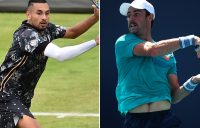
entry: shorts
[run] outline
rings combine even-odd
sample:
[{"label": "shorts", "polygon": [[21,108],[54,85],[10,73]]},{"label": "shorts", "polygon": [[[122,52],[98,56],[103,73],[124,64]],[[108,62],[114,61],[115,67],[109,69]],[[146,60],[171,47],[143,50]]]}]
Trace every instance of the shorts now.
[{"label": "shorts", "polygon": [[23,115],[26,115],[30,117],[34,118],[34,117],[27,107],[18,99],[14,98],[13,97],[9,95],[4,93],[0,93],[0,128],[16,128],[17,122],[18,124],[19,119],[23,118]]},{"label": "shorts", "polygon": [[169,110],[165,110],[163,111],[154,112],[144,113],[127,113],[126,117],[125,118],[124,127],[122,128],[179,128],[181,121]]}]

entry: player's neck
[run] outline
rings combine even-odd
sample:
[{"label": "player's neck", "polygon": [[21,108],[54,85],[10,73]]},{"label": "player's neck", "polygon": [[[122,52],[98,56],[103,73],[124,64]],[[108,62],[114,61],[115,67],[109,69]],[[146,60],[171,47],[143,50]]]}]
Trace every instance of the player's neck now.
[{"label": "player's neck", "polygon": [[151,34],[151,33],[146,36],[146,41],[150,41],[151,43],[153,40]]},{"label": "player's neck", "polygon": [[139,38],[143,40],[152,42],[153,40],[151,34],[152,33],[147,33],[143,34],[137,35]]},{"label": "player's neck", "polygon": [[137,33],[136,35],[143,40],[152,42],[153,40],[151,34],[151,27],[149,26],[145,28],[139,32],[138,31],[138,35]]}]

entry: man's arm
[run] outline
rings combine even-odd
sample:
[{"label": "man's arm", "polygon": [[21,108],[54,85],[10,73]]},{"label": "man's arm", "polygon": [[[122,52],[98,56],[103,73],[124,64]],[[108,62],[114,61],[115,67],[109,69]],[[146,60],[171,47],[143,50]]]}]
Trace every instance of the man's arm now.
[{"label": "man's arm", "polygon": [[184,90],[183,86],[181,86],[179,85],[177,75],[173,74],[169,74],[168,77],[169,84],[171,88],[172,102],[173,103],[177,103],[187,96],[190,94],[188,92]]},{"label": "man's arm", "polygon": [[77,45],[64,47],[61,48],[56,45],[52,43],[49,43],[45,49],[44,51],[44,55],[48,57],[53,58],[60,61],[68,60],[80,55],[98,45],[99,45],[99,36],[97,36],[95,40],[88,41]]},{"label": "man's arm", "polygon": [[69,38],[73,39],[76,38],[85,32],[99,20],[99,9],[98,9],[94,6],[93,5],[94,10],[94,14],[89,17],[86,19],[73,26],[74,27],[67,28],[67,30],[64,36],[64,38]]},{"label": "man's arm", "polygon": [[[200,74],[197,75],[192,77],[188,80],[181,86],[179,86],[177,75],[173,74],[169,74],[168,76],[168,80],[171,87],[172,103],[177,103],[181,101],[181,100],[187,96],[194,90],[198,83],[200,83]],[[189,86],[187,85],[190,84]],[[191,85],[192,83],[192,87]]]},{"label": "man's arm", "polygon": [[[134,54],[140,56],[160,56],[165,55],[169,53],[173,52],[181,48],[185,48],[185,46],[183,47],[181,43],[180,38],[172,38],[174,39],[163,40],[156,43],[152,43],[147,41],[139,44],[135,46],[135,48],[133,50]],[[199,45],[200,43],[200,38],[196,36],[195,35],[193,39],[190,40],[193,40],[194,38],[194,42],[191,43],[191,45]],[[186,46],[187,44],[187,38],[186,40]]]}]

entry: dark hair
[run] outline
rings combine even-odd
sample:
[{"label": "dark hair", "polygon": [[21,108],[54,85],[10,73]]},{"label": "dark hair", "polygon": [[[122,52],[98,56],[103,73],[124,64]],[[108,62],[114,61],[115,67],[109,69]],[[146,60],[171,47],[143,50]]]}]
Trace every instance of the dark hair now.
[{"label": "dark hair", "polygon": [[30,8],[28,7],[32,6],[33,3],[47,3],[47,1],[45,0],[29,0],[27,8]]},{"label": "dark hair", "polygon": [[[149,16],[151,13],[145,9],[146,13],[146,16]],[[151,25],[151,29],[153,26],[154,20],[152,20]]]}]

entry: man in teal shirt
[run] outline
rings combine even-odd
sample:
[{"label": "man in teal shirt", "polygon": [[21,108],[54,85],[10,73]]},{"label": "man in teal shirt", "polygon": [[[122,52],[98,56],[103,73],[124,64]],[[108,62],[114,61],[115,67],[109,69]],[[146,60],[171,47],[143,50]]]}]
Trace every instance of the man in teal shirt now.
[{"label": "man in teal shirt", "polygon": [[120,7],[120,13],[125,16],[127,16],[128,28],[130,33],[123,35],[117,39],[115,47],[116,60],[118,72],[118,84],[116,90],[116,94],[118,102],[118,108],[121,113],[125,115],[124,128],[175,128],[180,126],[180,120],[175,116],[171,113],[170,108],[172,103],[177,103],[185,97],[191,92],[192,92],[200,81],[200,75],[193,76],[188,80],[181,86],[179,85],[177,76],[176,67],[176,61],[174,57],[173,52],[179,49],[194,45],[200,45],[200,38],[193,35],[165,40],[157,42],[154,41],[151,35],[151,30],[153,22],[155,18],[155,12],[154,7],[150,3],[145,0],[136,0],[131,3],[123,3]]}]

